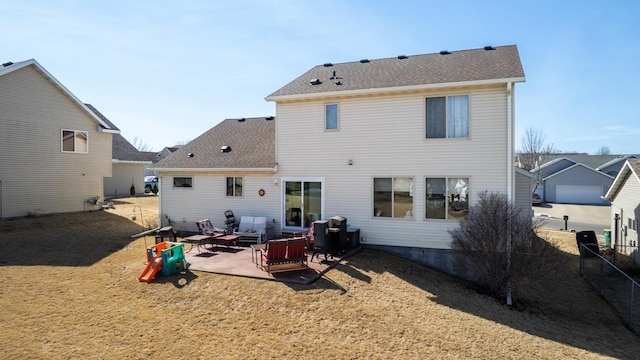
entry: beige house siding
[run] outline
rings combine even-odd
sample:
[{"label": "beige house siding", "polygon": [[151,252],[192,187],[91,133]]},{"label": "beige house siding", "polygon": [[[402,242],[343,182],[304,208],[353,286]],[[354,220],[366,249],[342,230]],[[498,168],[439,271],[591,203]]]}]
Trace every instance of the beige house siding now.
[{"label": "beige house siding", "polygon": [[623,234],[622,229],[629,224],[629,219],[635,219],[637,223],[640,219],[640,182],[634,174],[630,172],[628,176],[623,180],[622,185],[611,202],[612,215],[611,219],[612,239],[612,245],[613,245],[615,233],[615,225],[614,214],[620,215],[620,219],[618,232],[619,240],[619,244],[628,246],[618,249],[629,254],[635,253],[636,259],[639,257],[638,252],[638,232],[628,228],[626,238]]},{"label": "beige house siding", "polygon": [[[96,196],[103,197],[103,177],[111,175],[111,134],[97,132],[98,125],[78,104],[63,93],[31,65],[0,77],[0,171],[2,212],[0,216],[4,218],[34,214],[80,211],[94,209],[98,206],[87,203],[89,199]],[[88,131],[88,153],[62,153],[61,148],[61,129]]]},{"label": "beige house siding", "polygon": [[132,184],[135,186],[136,194],[144,194],[144,164],[140,163],[112,163],[113,176],[104,178],[105,197],[109,197],[130,196],[130,189]]},{"label": "beige house siding", "polygon": [[[448,249],[450,241],[447,230],[458,225],[455,221],[425,219],[425,177],[468,177],[471,205],[475,203],[479,191],[507,192],[508,155],[507,86],[486,87],[425,92],[403,95],[288,102],[277,103],[277,154],[280,177],[325,177],[325,218],[336,215],[346,216],[349,224],[360,228],[366,244],[436,248]],[[426,97],[467,94],[470,98],[470,137],[466,139],[425,139],[425,101]],[[412,177],[414,181],[414,219],[394,218],[377,218],[373,216],[373,177]],[[338,103],[339,131],[324,131],[325,103]],[[354,165],[347,165],[350,159]]]},{"label": "beige house siding", "polygon": [[534,213],[532,206],[532,177],[516,172],[515,177],[515,184],[516,188],[515,195],[515,204],[516,208],[520,209],[522,216],[532,217]]},{"label": "beige house siding", "polygon": [[[280,197],[280,186],[272,180],[279,178],[274,174],[214,173],[200,173],[196,174],[166,171],[160,175],[160,217],[163,226],[169,225],[168,219],[170,219],[175,230],[197,232],[196,221],[206,218],[210,219],[214,226],[224,228],[225,219],[224,210],[232,210],[238,222],[241,216],[266,216],[275,228],[279,229]],[[226,178],[229,176],[243,177],[243,195],[239,197],[226,197]],[[173,176],[186,177],[193,177],[193,188],[173,188]],[[266,191],[263,197],[259,196],[259,189]],[[275,218],[277,223],[272,223]]]}]

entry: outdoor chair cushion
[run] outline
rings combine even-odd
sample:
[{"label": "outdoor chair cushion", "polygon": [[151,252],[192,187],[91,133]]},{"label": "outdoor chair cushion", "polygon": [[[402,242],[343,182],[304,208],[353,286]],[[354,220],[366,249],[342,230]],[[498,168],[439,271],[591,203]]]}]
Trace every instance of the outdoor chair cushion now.
[{"label": "outdoor chair cushion", "polygon": [[209,219],[205,219],[196,222],[199,232],[203,235],[211,235],[215,233],[215,230],[211,223]]}]

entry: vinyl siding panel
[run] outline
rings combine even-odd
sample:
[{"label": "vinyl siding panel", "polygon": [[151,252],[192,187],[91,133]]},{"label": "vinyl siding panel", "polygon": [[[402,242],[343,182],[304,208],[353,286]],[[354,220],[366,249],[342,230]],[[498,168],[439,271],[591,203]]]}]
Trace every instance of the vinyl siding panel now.
[{"label": "vinyl siding panel", "polygon": [[[615,225],[613,218],[616,213],[620,215],[620,226],[621,228],[628,224],[628,219],[634,219],[640,223],[640,181],[631,172],[624,181],[618,192],[615,196],[611,203],[612,213],[612,217],[611,229],[613,230]],[[628,229],[626,240],[622,234],[622,231],[618,231],[620,239],[620,243],[625,242],[624,245],[628,245],[631,240],[636,246],[632,248],[620,248],[623,250],[628,250],[628,255],[633,253],[636,260],[640,259],[637,250],[638,236],[638,232]],[[613,238],[615,231],[612,231],[612,245],[614,240]]]},{"label": "vinyl siding panel", "polygon": [[532,208],[532,178],[530,177],[516,172],[515,179],[516,190],[515,193],[515,204],[516,208],[520,209],[522,215],[525,216],[530,217],[534,216],[534,212]]},{"label": "vinyl siding panel", "polygon": [[[2,187],[2,217],[23,216],[29,214],[37,214],[78,211],[96,209],[95,205],[88,204],[88,199],[96,196],[103,197],[103,176],[111,176],[111,134],[97,132],[97,122],[92,118],[33,67],[29,66],[0,77],[0,179]],[[88,131],[88,153],[61,153],[61,129]]]},{"label": "vinyl siding panel", "polygon": [[104,188],[105,196],[107,197],[130,196],[130,188],[133,183],[137,194],[144,194],[144,164],[140,163],[112,163],[113,176],[104,178]]},{"label": "vinyl siding panel", "polygon": [[[336,215],[346,216],[349,224],[361,228],[361,235],[368,244],[439,248],[449,248],[450,241],[447,230],[457,226],[455,221],[425,219],[425,177],[469,177],[471,205],[475,202],[479,191],[507,192],[508,151],[507,146],[507,104],[506,87],[488,88],[425,93],[390,97],[357,98],[329,101],[339,104],[339,131],[324,131],[324,101],[281,103],[277,105],[277,129],[279,176],[325,177],[325,218]],[[467,93],[470,97],[470,139],[425,139],[425,100],[427,96],[459,95]],[[412,177],[414,181],[414,219],[394,218],[377,218],[373,216],[373,181],[374,177]],[[347,165],[350,159],[354,165]]]},{"label": "vinyl siding panel", "polygon": [[[172,221],[172,225],[176,230],[197,232],[196,221],[207,218],[217,227],[224,228],[225,218],[224,211],[232,210],[238,222],[241,216],[266,216],[275,228],[279,229],[281,188],[280,183],[275,186],[273,181],[278,176],[265,174],[242,174],[238,173],[218,174],[194,174],[175,172],[163,172],[160,176],[160,213],[161,223],[164,227],[169,224],[168,219]],[[239,197],[226,197],[226,180],[227,176],[243,177],[243,195]],[[173,176],[186,177],[193,177],[193,188],[173,188]],[[259,189],[264,189],[266,194],[262,197],[259,196]],[[277,223],[272,223],[275,218]]]}]

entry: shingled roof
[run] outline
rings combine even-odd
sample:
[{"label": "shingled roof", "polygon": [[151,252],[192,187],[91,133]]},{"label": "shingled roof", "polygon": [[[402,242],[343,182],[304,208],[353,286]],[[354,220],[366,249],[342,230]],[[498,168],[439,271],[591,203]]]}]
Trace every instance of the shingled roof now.
[{"label": "shingled roof", "polygon": [[632,158],[628,158],[619,173],[616,177],[609,189],[604,197],[609,200],[613,200],[616,195],[624,183],[628,180],[635,178],[636,181],[640,182],[640,159]]},{"label": "shingled roof", "polygon": [[445,52],[371,60],[332,64],[328,63],[316,66],[270,95],[265,99],[275,101],[292,97],[305,97],[313,94],[320,95],[339,94],[343,92],[363,92],[380,90],[391,91],[407,88],[432,87],[436,85],[448,84],[452,86],[459,85],[483,84],[489,82],[521,82],[526,80],[516,45],[488,47],[479,49]]},{"label": "shingled roof", "polygon": [[[163,159],[153,166],[154,170],[230,170],[244,169],[249,170],[260,170],[273,169],[276,163],[275,156],[275,117],[258,117],[257,118],[227,119],[217,125]],[[224,152],[220,149],[224,146],[228,146],[230,151]]]}]

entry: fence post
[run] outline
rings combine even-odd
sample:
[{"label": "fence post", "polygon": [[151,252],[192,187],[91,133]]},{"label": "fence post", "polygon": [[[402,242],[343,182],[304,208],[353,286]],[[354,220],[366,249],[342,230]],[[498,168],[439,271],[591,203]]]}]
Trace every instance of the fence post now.
[{"label": "fence post", "polygon": [[603,259],[598,259],[600,264],[600,273],[598,281],[598,294],[601,295],[603,294],[604,278],[604,262],[601,260]]},{"label": "fence post", "polygon": [[634,295],[635,285],[633,281],[630,282],[631,287],[629,315],[629,326],[633,331],[637,333],[637,328],[635,327],[635,323],[633,318],[634,310]]}]

